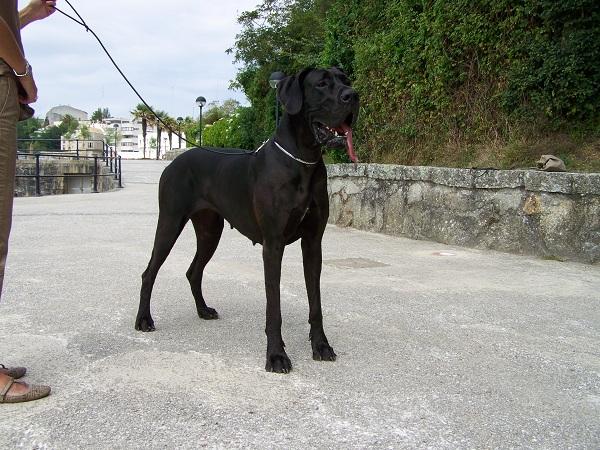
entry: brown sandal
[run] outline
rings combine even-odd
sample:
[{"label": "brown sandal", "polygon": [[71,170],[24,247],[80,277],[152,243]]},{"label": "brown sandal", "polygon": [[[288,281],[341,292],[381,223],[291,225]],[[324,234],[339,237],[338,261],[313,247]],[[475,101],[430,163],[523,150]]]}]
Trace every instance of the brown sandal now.
[{"label": "brown sandal", "polygon": [[26,368],[22,367],[10,367],[8,368],[2,364],[0,364],[0,374],[2,374],[6,375],[15,379],[18,379],[24,376],[26,372]]},{"label": "brown sandal", "polygon": [[[0,388],[0,403],[17,403],[35,400],[43,398],[49,395],[51,390],[50,386],[38,385],[28,385],[27,383],[17,382],[12,378],[9,379],[4,387]],[[8,392],[14,383],[23,384],[29,388],[29,391],[23,394],[9,395]]]}]

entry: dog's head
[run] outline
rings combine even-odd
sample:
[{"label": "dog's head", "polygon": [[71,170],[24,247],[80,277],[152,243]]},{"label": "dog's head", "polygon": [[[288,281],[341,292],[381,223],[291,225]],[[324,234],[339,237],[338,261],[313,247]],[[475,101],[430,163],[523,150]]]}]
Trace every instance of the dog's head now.
[{"label": "dog's head", "polygon": [[352,128],[358,118],[359,104],[358,94],[350,85],[349,79],[340,69],[332,68],[330,69],[305,69],[297,74],[283,79],[278,86],[278,95],[288,114],[293,115],[302,114],[306,122],[309,126],[316,142],[321,145],[330,145],[337,142],[345,141],[348,154],[351,160],[357,162],[353,151]]}]

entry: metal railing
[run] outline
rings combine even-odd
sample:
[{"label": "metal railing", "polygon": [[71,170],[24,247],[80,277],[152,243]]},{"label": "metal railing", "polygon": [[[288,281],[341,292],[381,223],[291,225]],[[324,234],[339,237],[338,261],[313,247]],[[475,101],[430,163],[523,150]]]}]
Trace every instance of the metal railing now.
[{"label": "metal railing", "polygon": [[[93,177],[93,184],[92,193],[98,193],[98,185],[99,177],[114,177],[118,182],[118,187],[122,189],[122,159],[112,147],[102,140],[82,139],[63,140],[55,139],[18,139],[17,159],[21,160],[35,158],[35,173],[28,175],[16,175],[17,178],[35,178],[35,187],[36,195],[42,196],[41,181],[44,178],[70,178]],[[41,173],[41,160],[50,160],[52,159],[93,160],[92,173],[46,175]],[[35,145],[36,142],[54,143],[75,142],[75,150],[54,150],[50,149],[36,150]],[[80,148],[80,143],[88,143],[99,144],[97,148]],[[109,173],[100,173],[99,168],[103,164],[109,168]],[[19,148],[20,144],[30,142],[30,148],[26,149]],[[89,153],[98,153],[101,149],[101,155],[88,156]]]}]

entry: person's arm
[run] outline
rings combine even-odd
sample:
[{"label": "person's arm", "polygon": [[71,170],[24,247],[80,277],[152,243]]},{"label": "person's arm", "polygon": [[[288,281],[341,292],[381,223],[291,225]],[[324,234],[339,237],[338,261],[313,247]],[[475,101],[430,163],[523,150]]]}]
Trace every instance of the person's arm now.
[{"label": "person's arm", "polygon": [[20,97],[20,103],[34,103],[37,99],[37,88],[31,70],[16,40],[7,23],[0,16],[0,58],[6,62],[16,73],[21,74],[29,73],[25,76],[17,78],[25,91],[25,95]]},{"label": "person's arm", "polygon": [[24,73],[26,69],[26,60],[15,38],[8,25],[2,17],[0,17],[0,58],[1,58],[18,73]]},{"label": "person's arm", "polygon": [[31,0],[29,4],[26,7],[19,11],[20,27],[23,28],[32,22],[46,18],[55,12],[54,5],[55,7],[56,1],[54,0]]}]

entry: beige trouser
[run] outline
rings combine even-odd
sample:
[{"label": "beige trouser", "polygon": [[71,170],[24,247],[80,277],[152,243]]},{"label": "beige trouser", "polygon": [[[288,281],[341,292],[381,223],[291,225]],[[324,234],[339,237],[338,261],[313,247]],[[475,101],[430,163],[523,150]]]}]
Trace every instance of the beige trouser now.
[{"label": "beige trouser", "polygon": [[12,220],[12,210],[13,202],[17,144],[16,126],[19,115],[19,109],[17,87],[11,69],[0,59],[0,298],[1,298],[8,244]]}]

